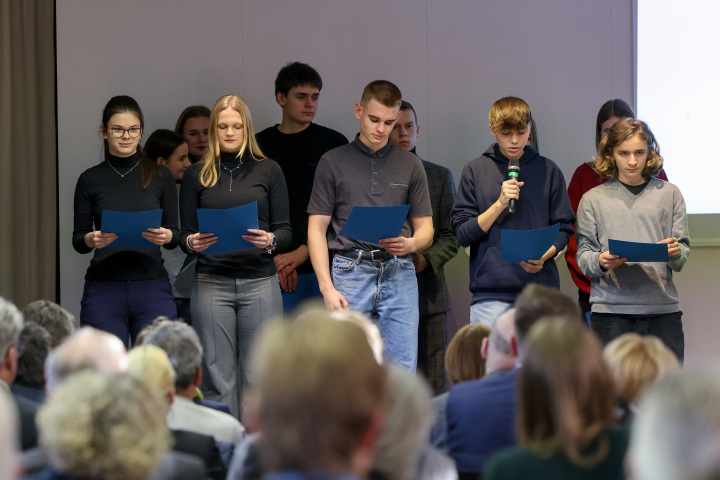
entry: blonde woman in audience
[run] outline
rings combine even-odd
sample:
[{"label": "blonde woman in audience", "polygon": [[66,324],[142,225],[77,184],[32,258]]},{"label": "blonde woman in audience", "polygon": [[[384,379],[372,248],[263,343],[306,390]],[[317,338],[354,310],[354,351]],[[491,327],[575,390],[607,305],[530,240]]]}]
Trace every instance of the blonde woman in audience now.
[{"label": "blonde woman in audience", "polygon": [[619,405],[616,413],[619,424],[628,427],[635,415],[640,395],[646,388],[667,376],[679,373],[681,369],[680,363],[674,354],[659,338],[652,336],[644,336],[634,333],[627,333],[613,340],[605,347],[604,356],[614,378]]},{"label": "blonde woman in audience", "polygon": [[37,419],[40,432],[40,442],[48,455],[52,470],[47,478],[69,480],[77,479],[90,480],[144,480],[150,478],[160,463],[169,446],[170,437],[166,428],[163,414],[165,407],[160,397],[143,382],[130,375],[122,374],[105,374],[97,372],[87,371],[75,374],[59,385],[39,412]]},{"label": "blonde woman in audience", "polygon": [[424,380],[397,364],[387,364],[388,386],[384,401],[387,412],[387,419],[380,438],[372,472],[370,476],[370,480],[457,480],[457,471],[453,460],[427,443],[427,436],[434,417],[430,400],[431,392]]},{"label": "blonde woman in audience", "polygon": [[590,330],[579,324],[574,317],[542,319],[531,328],[525,340],[523,362],[519,376],[518,439],[520,445],[496,453],[487,462],[483,478],[487,480],[510,479],[515,480],[572,479],[593,480],[624,479],[623,462],[628,443],[628,433],[613,426],[614,387],[609,369],[603,360],[601,343]]}]

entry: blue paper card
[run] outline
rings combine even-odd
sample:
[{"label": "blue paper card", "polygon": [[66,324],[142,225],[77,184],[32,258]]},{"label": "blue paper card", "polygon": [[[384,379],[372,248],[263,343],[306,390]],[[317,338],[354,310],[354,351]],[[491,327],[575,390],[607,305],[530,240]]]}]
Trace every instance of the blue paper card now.
[{"label": "blue paper card", "polygon": [[608,240],[610,254],[618,255],[622,258],[627,258],[628,262],[667,262],[669,259],[668,248],[667,244],[630,242],[612,239]]},{"label": "blue paper card", "polygon": [[544,228],[533,230],[511,230],[505,229],[501,230],[501,253],[504,260],[512,262],[517,262],[540,259],[554,243],[558,236],[560,225],[555,224]]},{"label": "blue paper card", "polygon": [[259,229],[257,207],[257,201],[252,203],[228,209],[197,209],[198,226],[201,233],[213,233],[217,238],[216,242],[200,254],[213,254],[230,252],[246,248],[258,248],[243,239],[242,235],[249,234],[248,229]]},{"label": "blue paper card", "polygon": [[399,236],[410,209],[410,205],[402,205],[400,206],[372,207],[361,207],[357,206],[353,207],[349,217],[338,234],[348,238],[378,245],[379,239],[392,238]]},{"label": "blue paper card", "polygon": [[106,210],[102,211],[101,231],[107,233],[114,233],[119,237],[107,247],[158,247],[140,235],[149,228],[160,228],[162,221],[162,209],[157,209],[148,211],[134,212],[122,212]]}]

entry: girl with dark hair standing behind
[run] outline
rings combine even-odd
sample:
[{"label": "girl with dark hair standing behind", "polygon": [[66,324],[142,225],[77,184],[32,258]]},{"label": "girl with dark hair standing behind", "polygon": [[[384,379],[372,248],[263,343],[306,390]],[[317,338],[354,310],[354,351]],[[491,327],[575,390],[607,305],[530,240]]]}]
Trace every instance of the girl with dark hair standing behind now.
[{"label": "girl with dark hair standing behind", "polygon": [[[593,188],[606,182],[607,178],[600,175],[595,167],[595,161],[580,164],[574,173],[568,187],[568,193],[572,207],[577,217],[578,206],[583,195]],[[599,147],[600,142],[614,124],[623,118],[636,118],[635,113],[630,105],[622,99],[611,99],[604,103],[598,112],[596,120],[595,143],[595,150]],[[572,278],[578,288],[579,302],[583,315],[590,312],[590,279],[583,274],[578,266],[576,258],[578,246],[576,235],[574,233],[570,238],[565,255],[567,265]],[[668,181],[663,169],[656,174],[658,178]]]},{"label": "girl with dark hair standing behind", "polygon": [[190,162],[194,164],[203,156],[208,144],[208,136],[210,120],[210,111],[207,107],[200,105],[186,107],[178,118],[175,128],[175,132],[182,136],[188,144],[189,156]]},{"label": "girl with dark hair standing behind", "polygon": [[594,480],[624,479],[624,457],[628,443],[628,432],[614,427],[614,387],[610,371],[602,357],[602,347],[595,335],[574,319],[547,317],[538,321],[530,330],[524,344],[524,351],[518,386],[518,414],[517,425],[519,446],[500,451],[488,460],[483,476],[484,480],[524,480],[562,479]]},{"label": "girl with dark hair standing behind", "polygon": [[117,96],[110,99],[103,111],[100,133],[103,138],[105,158],[103,162],[83,172],[78,180],[75,192],[73,246],[78,253],[95,253],[86,274],[80,314],[81,325],[88,325],[117,335],[127,346],[129,338],[133,343],[138,333],[159,315],[176,318],[176,310],[167,273],[164,267],[159,249],[148,244],[148,247],[113,247],[112,243],[118,238],[114,233],[102,230],[102,210],[136,212],[157,209],[163,209],[161,227],[147,229],[142,235],[148,242],[169,249],[175,248],[179,240],[177,196],[172,174],[167,168],[157,165],[147,158],[139,144],[143,131],[143,115],[136,101],[128,96]]},{"label": "girl with dark hair standing behind", "polygon": [[[202,389],[207,398],[228,404],[233,414],[239,418],[243,389],[247,382],[247,365],[249,349],[262,322],[282,314],[282,301],[276,267],[271,252],[289,245],[292,235],[289,220],[289,208],[287,188],[282,171],[277,163],[264,157],[256,142],[249,109],[240,96],[226,95],[217,101],[211,112],[208,147],[201,160],[187,169],[181,185],[180,206],[182,224],[181,247],[187,254],[199,253],[191,300],[193,322],[204,348]],[[199,232],[197,208],[226,209],[257,201],[259,229],[251,229],[241,237],[255,246],[227,253],[202,254],[217,239],[212,232]]]},{"label": "girl with dark hair standing behind", "polygon": [[[169,169],[173,175],[176,185],[176,189],[179,191],[181,181],[185,171],[190,164],[188,153],[188,144],[182,136],[171,130],[165,129],[158,129],[151,134],[145,144],[145,153],[148,158],[159,165],[163,165]],[[168,272],[177,309],[177,316],[189,324],[193,323],[191,317],[190,300],[193,280],[195,273],[195,261],[184,267],[187,255],[180,249],[162,251],[165,267]]]}]

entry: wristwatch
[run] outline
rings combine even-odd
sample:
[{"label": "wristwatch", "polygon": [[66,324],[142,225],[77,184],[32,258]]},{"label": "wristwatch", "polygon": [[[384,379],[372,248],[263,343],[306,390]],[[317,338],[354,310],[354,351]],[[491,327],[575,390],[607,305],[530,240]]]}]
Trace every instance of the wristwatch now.
[{"label": "wristwatch", "polygon": [[271,238],[270,243],[267,248],[267,253],[270,254],[274,251],[277,246],[277,239],[276,237],[273,233],[269,232],[266,234]]}]

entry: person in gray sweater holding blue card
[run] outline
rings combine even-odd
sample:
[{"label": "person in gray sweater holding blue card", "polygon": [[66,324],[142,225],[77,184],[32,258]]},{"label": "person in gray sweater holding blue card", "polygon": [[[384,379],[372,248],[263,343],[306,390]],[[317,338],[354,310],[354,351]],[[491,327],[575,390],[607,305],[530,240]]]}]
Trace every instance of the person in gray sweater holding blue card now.
[{"label": "person in gray sweater holding blue card", "polygon": [[[605,344],[628,331],[657,336],[676,354],[681,362],[684,357],[684,339],[678,293],[673,281],[673,273],[682,270],[689,255],[689,239],[685,203],[679,189],[674,185],[654,177],[662,169],[663,161],[653,134],[644,122],[634,119],[623,119],[614,125],[599,145],[594,168],[609,181],[587,192],[581,199],[578,210],[577,234],[578,244],[577,260],[580,270],[591,279],[591,326]],[[610,239],[647,243],[667,243],[669,261],[665,262],[633,262],[610,253],[608,245]]]}]

